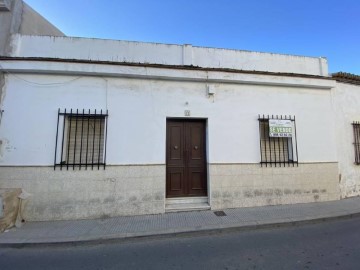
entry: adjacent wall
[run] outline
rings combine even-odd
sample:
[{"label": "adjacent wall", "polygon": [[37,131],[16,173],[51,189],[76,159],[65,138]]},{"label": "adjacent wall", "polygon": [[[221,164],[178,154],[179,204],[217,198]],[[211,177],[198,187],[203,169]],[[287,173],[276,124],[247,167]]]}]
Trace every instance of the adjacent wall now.
[{"label": "adjacent wall", "polygon": [[360,165],[355,165],[354,136],[352,123],[355,121],[360,121],[360,85],[356,85],[338,82],[335,88],[332,91],[335,114],[336,129],[339,165],[339,172],[341,177],[340,182],[341,194],[342,198],[360,195]]},{"label": "adjacent wall", "polygon": [[12,49],[10,43],[11,35],[18,33],[28,35],[37,35],[60,36],[65,36],[62,32],[29,6],[21,0],[0,0],[0,7],[2,6],[7,8],[0,9],[0,55],[8,55]]}]

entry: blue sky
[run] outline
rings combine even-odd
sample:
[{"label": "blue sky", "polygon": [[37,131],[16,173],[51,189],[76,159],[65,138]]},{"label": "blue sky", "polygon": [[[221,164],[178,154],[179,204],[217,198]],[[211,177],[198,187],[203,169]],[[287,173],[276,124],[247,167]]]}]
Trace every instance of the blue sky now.
[{"label": "blue sky", "polygon": [[327,57],[330,72],[344,71],[360,75],[360,0],[247,0],[110,0],[106,1],[92,0],[24,0],[31,6],[66,34],[72,36],[101,38],[177,44],[191,44],[195,46],[215,47],[320,57]]}]

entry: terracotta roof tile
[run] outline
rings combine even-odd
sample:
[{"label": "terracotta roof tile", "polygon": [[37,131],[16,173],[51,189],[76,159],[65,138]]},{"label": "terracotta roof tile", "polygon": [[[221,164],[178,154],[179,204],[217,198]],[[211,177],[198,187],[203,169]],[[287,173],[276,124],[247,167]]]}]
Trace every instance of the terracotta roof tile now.
[{"label": "terracotta roof tile", "polygon": [[332,74],[332,78],[339,82],[349,83],[351,84],[360,85],[360,76],[358,75],[353,74],[344,72],[337,72]]}]

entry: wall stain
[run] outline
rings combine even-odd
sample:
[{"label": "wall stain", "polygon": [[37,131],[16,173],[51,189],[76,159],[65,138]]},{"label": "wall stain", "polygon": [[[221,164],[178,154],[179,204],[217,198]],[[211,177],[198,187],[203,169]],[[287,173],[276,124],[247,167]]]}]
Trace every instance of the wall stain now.
[{"label": "wall stain", "polygon": [[246,190],[245,192],[244,190],[244,195],[246,198],[250,198],[253,197],[252,191],[250,190]]},{"label": "wall stain", "polygon": [[155,200],[158,201],[163,200],[164,196],[163,193],[159,192],[158,191],[155,195]]},{"label": "wall stain", "polygon": [[267,196],[273,196],[274,192],[272,189],[267,189],[264,191],[264,195]]},{"label": "wall stain", "polygon": [[219,198],[220,197],[220,193],[217,191],[213,191],[212,194],[212,198]]},{"label": "wall stain", "polygon": [[113,197],[108,197],[104,199],[104,203],[114,203],[115,202],[115,198]]},{"label": "wall stain", "polygon": [[100,204],[101,203],[100,199],[90,199],[89,202],[89,204]]},{"label": "wall stain", "polygon": [[147,194],[142,197],[142,201],[147,201],[145,202],[150,201],[151,201],[152,197],[151,195]]},{"label": "wall stain", "polygon": [[223,191],[223,196],[224,198],[228,198],[232,197],[230,192],[226,192],[228,191],[224,192]]}]

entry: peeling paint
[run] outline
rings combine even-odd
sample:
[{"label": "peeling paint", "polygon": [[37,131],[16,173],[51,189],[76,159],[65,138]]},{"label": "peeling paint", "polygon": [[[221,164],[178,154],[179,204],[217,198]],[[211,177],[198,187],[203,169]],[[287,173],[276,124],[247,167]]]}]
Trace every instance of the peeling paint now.
[{"label": "peeling paint", "polygon": [[4,157],[5,155],[5,152],[11,152],[11,146],[9,146],[9,140],[5,139],[7,138],[3,138],[1,139],[0,140],[0,159],[1,161]]}]

